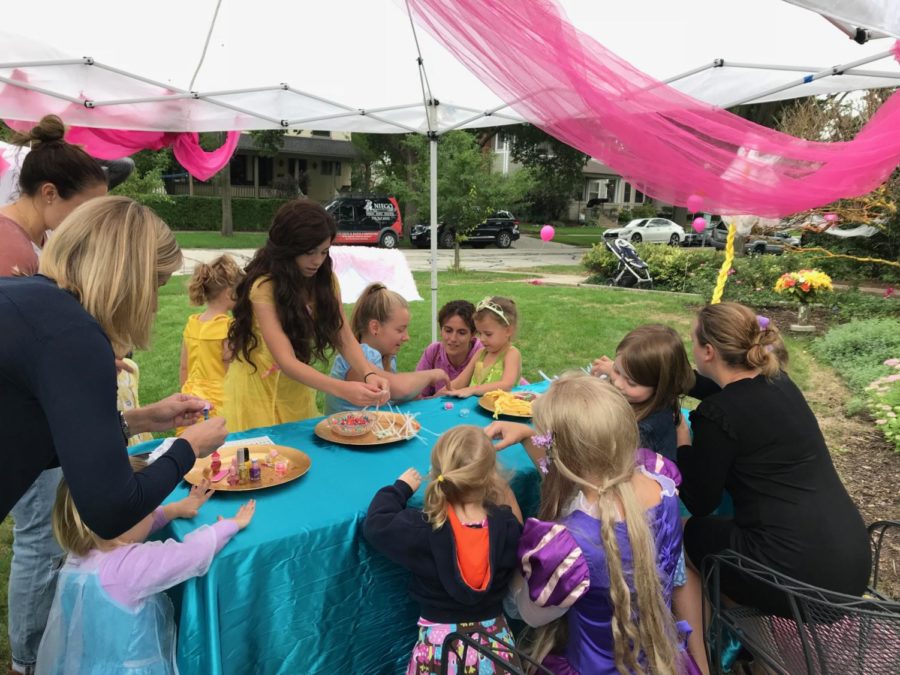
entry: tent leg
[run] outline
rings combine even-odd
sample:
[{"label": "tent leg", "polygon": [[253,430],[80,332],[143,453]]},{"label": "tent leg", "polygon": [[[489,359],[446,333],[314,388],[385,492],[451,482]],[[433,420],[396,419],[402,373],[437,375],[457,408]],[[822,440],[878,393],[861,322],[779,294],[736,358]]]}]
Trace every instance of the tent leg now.
[{"label": "tent leg", "polygon": [[435,135],[431,135],[429,144],[430,152],[430,219],[431,271],[431,320],[432,342],[437,341],[437,301],[438,278],[437,257],[438,234],[437,211],[437,139]]}]

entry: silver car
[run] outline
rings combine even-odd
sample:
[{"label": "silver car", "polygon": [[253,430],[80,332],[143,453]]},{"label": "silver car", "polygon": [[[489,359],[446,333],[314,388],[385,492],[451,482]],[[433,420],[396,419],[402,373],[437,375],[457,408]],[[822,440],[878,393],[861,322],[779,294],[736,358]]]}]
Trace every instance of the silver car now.
[{"label": "silver car", "polygon": [[625,227],[606,230],[603,234],[604,239],[611,240],[622,238],[633,244],[642,243],[659,243],[680,246],[685,237],[685,232],[683,228],[673,221],[663,218],[643,218],[630,221]]}]

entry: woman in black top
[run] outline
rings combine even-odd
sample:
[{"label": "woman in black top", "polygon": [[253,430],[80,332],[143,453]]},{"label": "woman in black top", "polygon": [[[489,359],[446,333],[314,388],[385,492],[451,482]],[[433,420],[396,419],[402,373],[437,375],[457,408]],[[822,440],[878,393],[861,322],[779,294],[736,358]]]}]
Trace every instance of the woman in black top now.
[{"label": "woman in black top", "polygon": [[[689,559],[700,570],[704,556],[729,548],[804,582],[833,591],[856,595],[863,593],[869,577],[871,563],[868,537],[861,517],[837,475],[815,417],[798,388],[781,369],[771,347],[779,338],[772,328],[761,329],[752,310],[735,303],[724,303],[700,309],[692,334],[694,359],[699,373],[713,380],[722,390],[705,398],[691,416],[693,443],[678,448],[678,463],[683,479],[679,495],[694,516],[686,523],[684,541]],[[753,585],[733,573],[722,577],[722,592],[738,603],[784,614],[788,609],[783,595],[766,586]],[[708,516],[720,501],[724,489],[732,495],[735,511],[733,519]]]},{"label": "woman in black top", "polygon": [[160,431],[195,422],[205,402],[179,394],[155,404],[126,412],[121,418],[116,407],[116,359],[135,347],[146,348],[157,307],[157,290],[181,264],[181,254],[170,230],[151,210],[125,197],[100,197],[83,204],[67,217],[43,251],[38,277],[0,279],[0,442],[3,469],[0,473],[0,520],[4,517],[43,470],[60,464],[77,507],[88,527],[105,539],[114,539],[156,508],[193,465],[195,457],[210,453],[225,439],[224,419],[216,418],[189,427],[162,458],[137,475],[132,471],[125,448],[127,432]]}]

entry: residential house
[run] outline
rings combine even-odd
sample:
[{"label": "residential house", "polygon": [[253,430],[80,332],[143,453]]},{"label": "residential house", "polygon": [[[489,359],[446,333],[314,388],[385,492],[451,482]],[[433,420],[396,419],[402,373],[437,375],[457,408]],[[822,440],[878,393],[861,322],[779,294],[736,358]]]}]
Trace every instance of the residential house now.
[{"label": "residential house", "polygon": [[[238,147],[230,163],[232,197],[281,198],[300,195],[300,191],[311,199],[322,202],[330,200],[342,191],[349,190],[351,179],[351,165],[358,153],[350,141],[350,132],[305,131],[289,132],[282,137],[282,147],[274,157],[261,154],[251,133],[243,133],[239,140]],[[185,177],[166,181],[169,194],[220,195],[220,188],[215,180],[203,183]]]}]

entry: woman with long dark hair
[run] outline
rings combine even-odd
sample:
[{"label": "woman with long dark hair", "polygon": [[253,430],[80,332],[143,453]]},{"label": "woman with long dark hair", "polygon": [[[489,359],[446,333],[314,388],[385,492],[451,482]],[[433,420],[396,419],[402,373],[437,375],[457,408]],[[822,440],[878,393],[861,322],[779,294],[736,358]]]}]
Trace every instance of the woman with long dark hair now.
[{"label": "woman with long dark hair", "polygon": [[[246,277],[238,286],[229,340],[234,356],[225,381],[225,415],[229,432],[301,420],[319,415],[315,399],[317,390],[334,395],[361,407],[387,402],[390,396],[388,383],[368,364],[344,314],[338,283],[333,273],[329,250],[338,231],[334,220],[320,204],[307,200],[296,200],[283,205],[274,217],[266,242],[245,269]],[[326,361],[332,349],[339,351],[355,370],[364,374],[362,382],[338,380],[321,373],[311,364]]]}]

